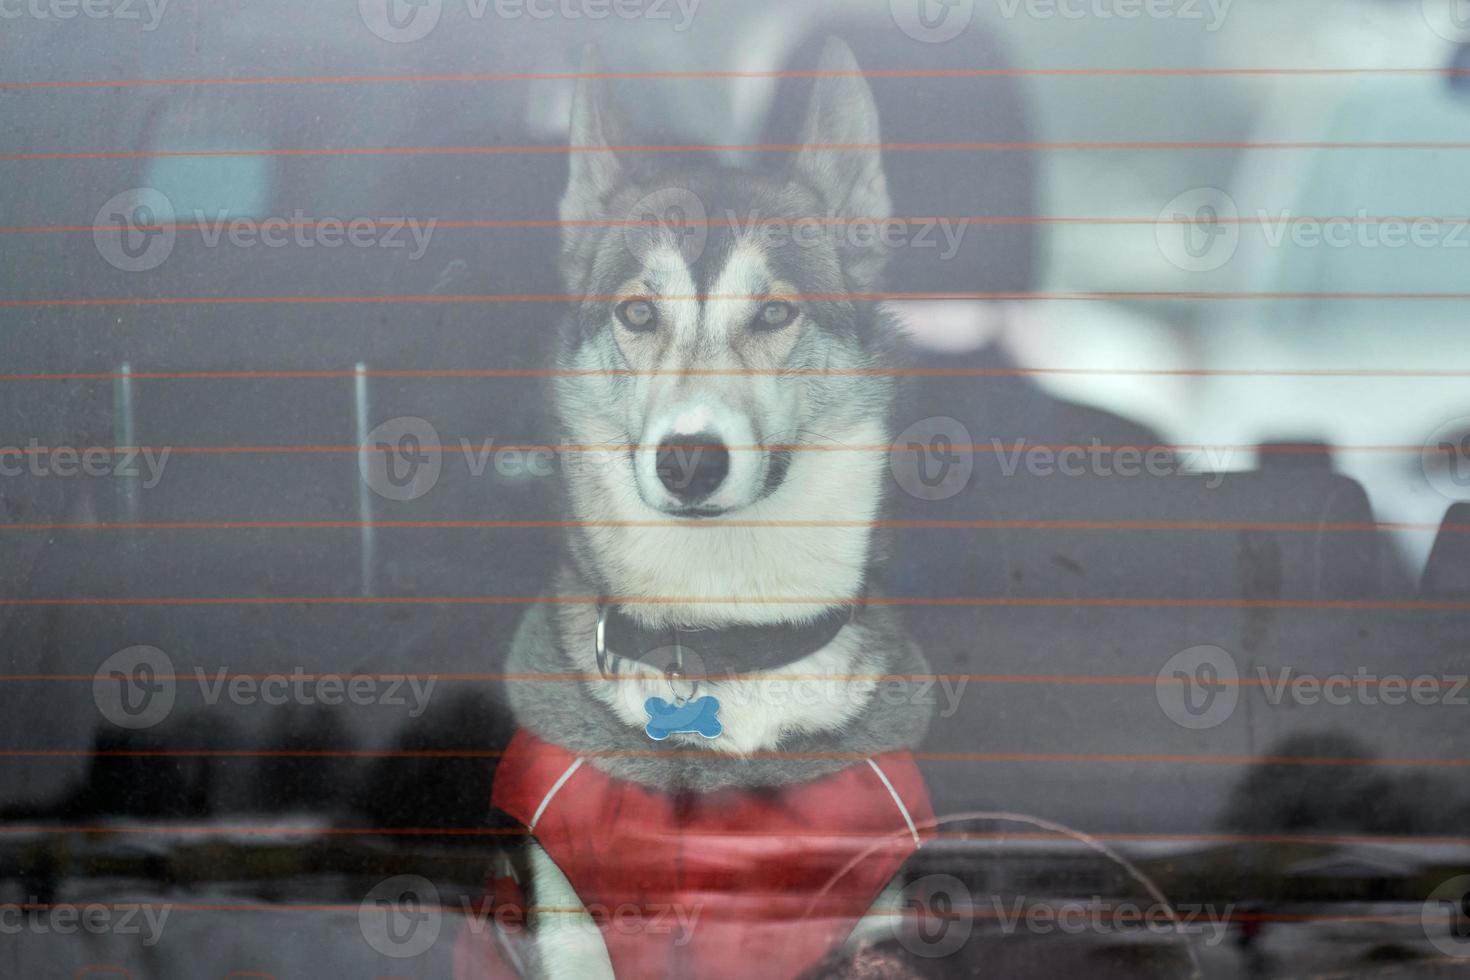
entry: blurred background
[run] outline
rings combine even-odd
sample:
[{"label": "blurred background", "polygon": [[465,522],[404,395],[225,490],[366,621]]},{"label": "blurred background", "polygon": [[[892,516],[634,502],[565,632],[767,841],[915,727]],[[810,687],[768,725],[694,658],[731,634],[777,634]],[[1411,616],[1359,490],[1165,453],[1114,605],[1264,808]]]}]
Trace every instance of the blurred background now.
[{"label": "blurred background", "polygon": [[[496,753],[513,731],[497,676],[521,606],[485,598],[536,596],[558,560],[557,462],[542,378],[558,313],[555,260],[571,91],[587,43],[598,44],[621,104],[648,143],[718,145],[730,165],[779,168],[785,155],[748,147],[792,142],[821,37],[848,38],[879,101],[895,216],[910,219],[890,262],[890,288],[917,367],[895,427],[904,442],[991,445],[935,484],[895,456],[884,589],[900,597],[985,600],[906,610],[934,671],[935,724],[920,756],[948,836],[918,859],[914,880],[953,875],[976,906],[1152,899],[1121,858],[1175,903],[1216,910],[1225,931],[1038,933],[979,918],[941,950],[896,925],[896,946],[915,975],[1266,976],[1451,975],[1470,965],[1470,646],[1470,183],[1470,10],[1457,0],[740,0],[479,4],[464,0],[334,0],[330,3],[18,0],[0,13],[0,840],[0,972],[12,977],[443,976],[454,971],[455,938],[496,857],[488,800]],[[369,922],[375,889],[408,874],[448,910],[422,949]],[[394,480],[360,445],[430,448],[412,480]],[[56,929],[62,909],[94,904],[112,916],[102,928]],[[1093,450],[1075,474],[1045,461],[1058,445]],[[117,920],[139,904],[167,918],[158,928]]]}]

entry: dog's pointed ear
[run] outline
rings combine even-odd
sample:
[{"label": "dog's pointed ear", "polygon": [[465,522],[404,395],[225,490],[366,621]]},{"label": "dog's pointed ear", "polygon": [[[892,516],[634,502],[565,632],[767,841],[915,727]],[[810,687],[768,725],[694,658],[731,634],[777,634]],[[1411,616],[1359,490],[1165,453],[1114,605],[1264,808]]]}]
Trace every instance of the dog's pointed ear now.
[{"label": "dog's pointed ear", "polygon": [[612,101],[601,57],[595,46],[589,45],[584,56],[582,72],[577,85],[572,108],[569,144],[569,181],[560,206],[561,217],[565,222],[601,218],[604,202],[624,177],[625,165],[615,147],[626,145],[628,129],[625,119]]},{"label": "dog's pointed ear", "polygon": [[[890,217],[891,205],[883,168],[878,110],[870,88],[848,44],[831,37],[824,43],[794,165],[795,174],[821,193],[833,217],[883,222]],[[870,245],[845,249],[857,276],[869,278],[876,276],[886,257],[880,240]],[[849,242],[853,236],[840,236]]]}]

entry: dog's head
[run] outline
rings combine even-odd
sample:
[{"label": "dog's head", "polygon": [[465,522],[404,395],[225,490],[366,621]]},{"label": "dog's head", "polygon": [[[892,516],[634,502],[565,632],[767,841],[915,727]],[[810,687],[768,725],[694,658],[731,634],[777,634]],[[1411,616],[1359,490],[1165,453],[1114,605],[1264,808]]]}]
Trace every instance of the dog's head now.
[{"label": "dog's head", "polygon": [[621,459],[644,507],[679,518],[714,518],[750,507],[775,493],[803,462],[792,448],[844,442],[860,423],[885,416],[890,392],[888,379],[863,375],[887,343],[873,300],[860,297],[879,288],[889,201],[882,167],[877,109],[847,45],[829,41],[812,92],[799,148],[767,148],[789,158],[789,166],[757,174],[707,164],[707,151],[657,151],[639,147],[599,79],[583,78],[572,115],[570,179],[562,204],[562,274],[576,305],[564,340],[558,401],[574,435],[592,431],[633,448]]}]

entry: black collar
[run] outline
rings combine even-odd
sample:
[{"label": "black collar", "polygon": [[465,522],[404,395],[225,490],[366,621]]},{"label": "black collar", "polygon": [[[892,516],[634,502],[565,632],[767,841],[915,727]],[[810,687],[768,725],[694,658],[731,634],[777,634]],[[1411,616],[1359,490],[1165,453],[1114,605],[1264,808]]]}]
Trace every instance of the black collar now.
[{"label": "black collar", "polygon": [[679,626],[650,629],[643,626],[614,606],[605,609],[605,643],[607,651],[616,658],[640,661],[664,670],[670,667],[672,650],[677,648],[683,651],[685,672],[694,675],[721,675],[769,670],[795,662],[826,646],[856,616],[856,605],[839,607],[806,624],[739,625],[709,628]]}]

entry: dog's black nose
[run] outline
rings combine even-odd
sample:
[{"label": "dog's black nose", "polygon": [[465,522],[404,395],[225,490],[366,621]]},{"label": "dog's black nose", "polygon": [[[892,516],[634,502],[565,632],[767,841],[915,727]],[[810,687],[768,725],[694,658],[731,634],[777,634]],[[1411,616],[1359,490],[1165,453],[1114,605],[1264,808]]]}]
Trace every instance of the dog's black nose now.
[{"label": "dog's black nose", "polygon": [[691,435],[674,435],[662,442],[657,450],[656,467],[660,481],[669,492],[683,501],[691,503],[713,494],[729,473],[729,451],[722,441],[707,432]]}]

